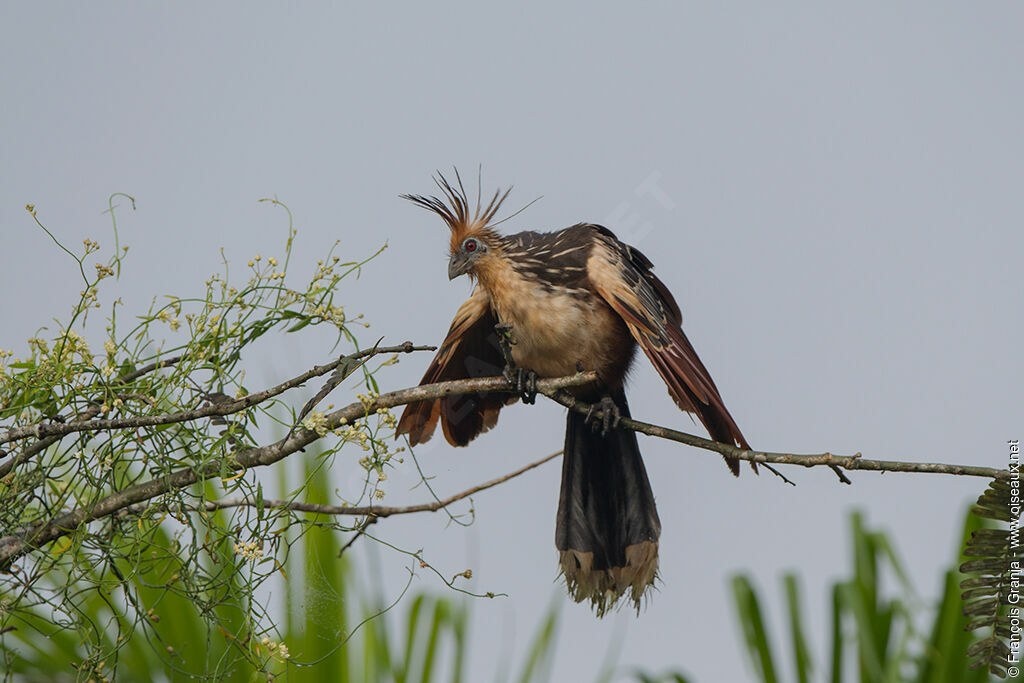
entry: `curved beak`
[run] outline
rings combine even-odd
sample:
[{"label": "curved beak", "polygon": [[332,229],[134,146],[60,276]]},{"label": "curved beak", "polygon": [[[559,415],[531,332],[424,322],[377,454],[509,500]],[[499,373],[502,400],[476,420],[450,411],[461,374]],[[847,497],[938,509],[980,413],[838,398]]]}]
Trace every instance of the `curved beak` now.
[{"label": "curved beak", "polygon": [[452,255],[449,262],[448,269],[449,280],[452,280],[468,271],[471,265],[469,256],[460,252]]}]

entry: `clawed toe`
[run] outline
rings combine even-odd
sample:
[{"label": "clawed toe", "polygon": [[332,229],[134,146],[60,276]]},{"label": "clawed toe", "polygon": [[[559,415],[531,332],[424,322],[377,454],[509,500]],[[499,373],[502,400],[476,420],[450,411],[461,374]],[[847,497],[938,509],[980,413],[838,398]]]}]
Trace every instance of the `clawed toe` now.
[{"label": "clawed toe", "polygon": [[516,390],[524,404],[532,405],[536,402],[537,386],[537,373],[531,370],[517,368],[515,372],[515,380]]},{"label": "clawed toe", "polygon": [[503,377],[514,386],[524,404],[534,404],[536,400],[538,374],[531,370],[515,367],[512,357],[511,346],[517,343],[512,333],[513,326],[499,323],[495,325],[495,330],[498,336],[498,343],[504,357],[506,365],[502,372]]},{"label": "clawed toe", "polygon": [[531,370],[507,366],[502,370],[502,375],[512,386],[524,404],[535,404],[538,391],[537,386],[538,374]]},{"label": "clawed toe", "polygon": [[508,359],[511,352],[511,346],[518,344],[513,334],[513,326],[504,324],[495,324],[495,329],[497,336],[497,340],[503,354]]},{"label": "clawed toe", "polygon": [[600,432],[602,436],[607,436],[609,432],[618,427],[622,417],[620,409],[611,397],[605,396],[599,402],[592,404],[588,411],[585,419],[586,423],[591,425],[592,429],[596,432]]}]

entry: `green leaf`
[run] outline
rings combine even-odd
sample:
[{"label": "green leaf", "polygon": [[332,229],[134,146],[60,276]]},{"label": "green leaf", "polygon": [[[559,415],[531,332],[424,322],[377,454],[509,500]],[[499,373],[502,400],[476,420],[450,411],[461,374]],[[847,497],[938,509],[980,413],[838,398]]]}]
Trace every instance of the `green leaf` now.
[{"label": "green leaf", "polygon": [[732,580],[733,595],[747,650],[748,658],[763,683],[776,683],[777,677],[771,650],[757,595],[748,578],[744,576],[735,576]]},{"label": "green leaf", "polygon": [[798,578],[790,572],[783,577],[789,621],[790,633],[793,649],[794,669],[799,683],[806,683],[810,680],[813,669],[811,654],[804,635]]},{"label": "green leaf", "polygon": [[558,612],[553,606],[548,612],[541,626],[536,633],[532,641],[529,649],[526,663],[519,678],[520,683],[529,683],[547,678],[554,650],[558,620]]},{"label": "green leaf", "polygon": [[842,683],[842,669],[844,649],[843,624],[843,617],[845,609],[843,595],[842,584],[833,584],[832,595],[831,643],[832,641],[831,673],[830,682],[835,683]]},{"label": "green leaf", "polygon": [[301,330],[311,324],[312,319],[306,318],[286,329],[286,333],[293,333]]}]

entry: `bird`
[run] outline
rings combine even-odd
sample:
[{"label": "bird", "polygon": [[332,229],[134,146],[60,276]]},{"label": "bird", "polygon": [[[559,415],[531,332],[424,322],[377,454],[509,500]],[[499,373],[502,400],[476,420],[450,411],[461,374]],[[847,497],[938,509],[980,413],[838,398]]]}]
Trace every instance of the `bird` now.
[{"label": "bird", "polygon": [[[534,402],[537,378],[569,376],[584,370],[597,372],[598,381],[569,389],[576,398],[593,406],[587,414],[568,410],[555,534],[560,570],[573,601],[589,603],[599,618],[621,603],[631,601],[637,611],[657,580],[661,524],[635,432],[618,426],[630,414],[623,385],[639,348],[651,362],[679,409],[700,419],[713,440],[749,450],[749,445],[727,409],[712,378],[682,330],[680,308],[664,283],[654,275],[652,262],[637,249],[619,240],[611,230],[595,223],[581,223],[553,232],[498,233],[496,217],[512,189],[498,190],[483,207],[479,188],[473,210],[457,170],[451,183],[439,171],[434,179],[441,195],[400,195],[439,216],[450,230],[448,280],[467,275],[475,284],[469,297],[457,311],[446,336],[422,378],[420,385],[449,380],[502,375],[515,385],[515,393],[482,392],[407,403],[395,430],[414,446],[430,440],[439,421],[449,444],[461,447],[495,426],[502,408],[517,401]],[[739,475],[739,460],[724,456],[731,473]]]}]

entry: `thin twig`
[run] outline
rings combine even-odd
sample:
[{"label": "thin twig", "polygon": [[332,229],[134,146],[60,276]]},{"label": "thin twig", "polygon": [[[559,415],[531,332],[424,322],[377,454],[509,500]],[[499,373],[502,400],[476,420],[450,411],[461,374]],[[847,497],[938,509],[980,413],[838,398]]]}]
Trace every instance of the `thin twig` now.
[{"label": "thin twig", "polygon": [[[60,441],[64,434],[59,434],[46,437],[16,454],[9,460],[0,465],[0,480],[16,467],[26,462],[34,455],[45,450],[54,444]],[[185,356],[177,356],[167,359],[153,362],[126,374],[117,377],[109,383],[110,387],[127,384],[155,370],[168,367],[181,361]],[[91,406],[82,412],[74,416],[70,422],[87,422],[99,414],[101,407],[98,403]],[[153,406],[153,398],[134,393],[119,395],[123,400],[130,397],[146,402]]]},{"label": "thin twig", "polygon": [[[861,470],[918,473],[931,473],[1003,479],[1012,478],[1008,470],[988,467],[952,464],[875,460],[864,459],[860,453],[847,456],[833,454],[828,452],[819,454],[798,454],[748,450],[702,438],[694,435],[623,417],[618,425],[644,434],[678,442],[743,460],[764,463],[799,465],[806,467],[821,466],[838,467],[848,470]],[[590,405],[577,399],[566,392],[540,392],[572,410],[585,414],[589,411]]]},{"label": "thin twig", "polygon": [[[313,430],[299,429],[293,434],[274,443],[238,452],[228,463],[212,462],[202,467],[183,469],[125,488],[102,499],[88,509],[80,508],[57,516],[48,522],[35,525],[26,532],[0,538],[0,569],[8,567],[12,561],[34,548],[67,535],[82,525],[166,493],[218,475],[224,464],[230,471],[270,465],[307,446],[320,437]],[[1000,479],[1008,479],[1012,476],[1008,470],[985,467],[936,463],[921,463],[864,459],[859,452],[849,457],[827,453],[806,455],[745,450],[685,433],[623,417],[618,425],[638,432],[753,462],[800,465],[806,467],[824,465],[833,469],[950,474]],[[484,377],[429,384],[379,395],[364,402],[356,402],[325,416],[326,429],[332,430],[343,424],[367,417],[380,409],[448,396],[485,392],[515,393],[514,385],[503,377]],[[591,371],[560,378],[542,379],[537,382],[537,391],[571,409],[586,414],[591,407],[562,389],[596,382],[597,374]],[[368,506],[353,514],[371,514],[380,517],[398,513],[389,508]],[[409,512],[436,510],[448,503],[443,500],[421,506],[410,506]],[[300,375],[306,379],[329,372],[338,362]],[[296,380],[292,380],[265,392],[283,391]]]},{"label": "thin twig", "polygon": [[[354,353],[322,366],[316,366],[310,370],[266,390],[235,399],[214,402],[200,408],[173,413],[151,416],[58,423],[38,423],[10,430],[0,438],[0,445],[29,437],[44,438],[50,436],[61,436],[75,432],[129,429],[186,422],[206,417],[230,415],[244,410],[303,384],[310,379],[331,372],[341,363],[377,354],[407,352],[408,346],[381,347]],[[436,350],[435,346],[414,346],[412,350]]]},{"label": "thin twig", "polygon": [[[438,511],[456,502],[503,483],[537,467],[561,455],[561,450],[526,465],[502,476],[472,487],[449,497],[427,503],[405,506],[339,506],[308,503],[297,501],[263,499],[263,508],[273,508],[328,515],[342,515],[365,516],[371,518],[381,518],[403,514]],[[257,501],[248,497],[237,497],[205,502],[202,507],[207,511],[238,507],[256,507]]]},{"label": "thin twig", "polygon": [[829,466],[837,476],[842,484],[852,485],[852,481],[848,478],[839,466],[833,464]]},{"label": "thin twig", "polygon": [[181,361],[186,356],[180,355],[166,359],[153,362],[126,374],[116,378],[111,384],[125,384],[133,381],[153,371],[171,366]]},{"label": "thin twig", "polygon": [[15,454],[10,459],[0,465],[0,480],[5,477],[16,467],[26,462],[34,455],[45,450],[54,444],[60,441],[61,437],[57,436],[51,436],[43,439]]},{"label": "thin twig", "polygon": [[340,549],[337,556],[340,559],[346,551],[349,548],[361,537],[365,534],[370,525],[377,523],[377,517],[370,517],[364,521],[352,538],[343,545]]},{"label": "thin twig", "polygon": [[[4,569],[15,559],[32,549],[62,537],[84,524],[115,513],[124,508],[156,497],[169,491],[186,487],[205,479],[217,477],[223,465],[234,471],[273,464],[293,453],[301,450],[320,437],[317,432],[303,428],[291,435],[274,443],[241,451],[226,463],[214,461],[200,467],[181,469],[159,477],[127,487],[103,498],[89,508],[80,508],[58,515],[47,522],[34,525],[24,533],[12,534],[0,538],[0,570]],[[502,377],[486,377],[429,384],[380,395],[366,402],[355,402],[324,417],[326,429],[331,430],[374,413],[381,408],[389,408],[417,401],[478,392],[515,392],[512,384]],[[593,371],[565,377],[537,381],[538,391],[553,391],[596,381],[597,376]]]}]

